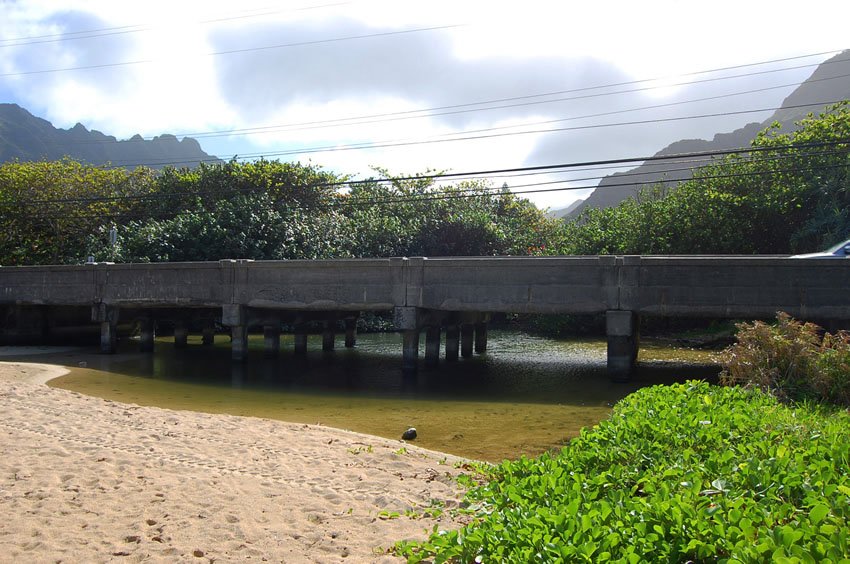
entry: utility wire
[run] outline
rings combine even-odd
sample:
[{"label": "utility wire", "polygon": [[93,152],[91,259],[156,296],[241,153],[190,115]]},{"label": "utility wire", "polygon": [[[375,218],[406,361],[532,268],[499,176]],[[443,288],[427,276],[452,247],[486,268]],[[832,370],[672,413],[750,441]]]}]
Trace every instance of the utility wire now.
[{"label": "utility wire", "polygon": [[[471,194],[452,194],[440,193],[413,196],[347,200],[340,199],[334,202],[326,202],[324,206],[288,206],[289,209],[311,210],[322,209],[327,210],[370,207],[376,206],[427,202],[445,200],[458,200],[497,196],[498,194],[475,193]],[[59,219],[85,219],[116,220],[137,217],[141,220],[158,219],[167,219],[180,214],[152,214],[145,214],[140,217],[138,211],[107,214],[101,213],[88,214],[80,213],[42,214],[36,213],[27,215],[27,221]],[[850,169],[850,163],[806,168],[795,168],[743,173],[733,173],[701,176],[693,180],[697,181],[737,178],[748,178],[797,172],[809,172],[823,170]],[[592,189],[594,186],[566,186],[557,188],[529,189],[510,193],[505,195],[531,194]],[[633,187],[656,185],[658,182],[646,181],[645,182],[619,183],[611,184],[610,187]],[[260,205],[253,210],[280,211],[272,206]],[[191,213],[212,213],[213,210],[185,210]],[[539,186],[551,183],[544,182],[527,186]]]},{"label": "utility wire", "polygon": [[[649,91],[664,88],[683,86],[741,78],[820,66],[829,61],[818,64],[804,65],[756,72],[638,88],[534,101],[473,108],[467,107],[492,104],[507,101],[551,96],[563,93],[570,93],[608,88],[608,85],[581,88],[553,93],[537,94],[502,99],[452,105],[420,110],[413,110],[371,115],[352,118],[345,118],[250,128],[179,134],[178,137],[202,138],[309,130],[356,125],[360,125],[445,116],[495,110],[605,97],[623,94]],[[798,82],[707,98],[707,100],[795,86],[799,86]],[[848,77],[844,75],[807,81],[816,82]],[[468,108],[450,111],[437,111],[456,108]],[[691,101],[666,104],[673,105],[692,102]],[[834,62],[849,63],[848,59]],[[647,79],[640,82],[653,81],[658,79]],[[666,106],[665,105],[649,106],[649,108]]]},{"label": "utility wire", "polygon": [[[613,126],[650,123],[657,120],[637,122],[629,122],[614,124],[602,124],[595,126],[585,126],[573,128],[559,128],[547,130],[522,131],[496,135],[481,135],[473,137],[456,137],[476,133],[480,133],[555,123],[566,121],[626,113],[719,99],[794,86],[794,84],[783,85],[696,99],[600,113],[549,120],[518,125],[495,127],[441,135],[437,140],[370,142],[346,146],[316,147],[306,149],[244,155],[239,160],[247,160],[253,158],[262,158],[268,156],[280,156],[332,151],[381,148],[450,141],[478,139],[508,135],[522,135],[562,131],[595,127],[609,127]],[[118,168],[126,166],[158,166],[174,164],[174,160],[149,162],[125,161],[109,163],[112,168]],[[646,89],[634,89],[632,90],[581,96],[573,98],[565,98],[550,101],[561,101],[589,97],[604,96]],[[724,114],[712,114],[705,116],[691,116],[683,118],[671,118],[671,120],[694,119],[724,115],[733,115],[733,112]],[[848,74],[814,80],[818,82],[846,78]],[[116,142],[84,142],[80,144],[112,144]],[[474,111],[503,108],[507,106],[494,107],[469,110]],[[728,78],[737,78],[744,75],[738,75],[734,77],[723,77],[708,80],[720,80]],[[218,162],[219,157],[202,160],[208,162]],[[576,89],[575,91],[606,87],[605,86]],[[775,72],[788,69],[776,69],[762,72]],[[749,111],[752,112],[768,111],[769,109]],[[421,116],[408,116],[402,119],[407,119]],[[807,106],[791,106],[790,108]]]},{"label": "utility wire", "polygon": [[[269,126],[236,130],[179,134],[175,137],[190,137],[197,139],[251,135],[334,128],[428,118],[467,113],[511,108],[576,100],[597,98],[662,88],[722,80],[789,70],[785,68],[749,74],[715,78],[664,86],[656,86],[538,101],[417,115],[404,115],[412,112],[399,112],[382,115],[389,116],[380,119],[344,122],[340,120],[331,120],[312,122],[306,122],[302,125],[291,125]],[[440,135],[447,136],[509,129],[613,115],[715,100],[800,86],[798,82],[706,97],[599,113],[518,124],[458,132]],[[817,79],[808,79],[808,84],[840,79],[850,77],[850,73]],[[93,141],[80,141],[77,145],[114,145],[116,141]],[[124,143],[144,142],[153,139],[140,137],[119,142]],[[463,104],[455,107],[462,107],[470,104]],[[850,60],[841,61],[850,64]]]},{"label": "utility wire", "polygon": [[[278,49],[321,44],[337,43],[341,42],[381,37],[395,36],[463,27],[469,24],[452,24],[446,25],[381,32],[324,39],[312,40],[265,46],[212,52],[201,55],[208,57]],[[153,63],[162,60],[154,59],[140,59],[140,60],[62,68],[6,73],[0,74],[0,77],[9,77],[35,75],[74,71],[102,69]]]},{"label": "utility wire", "polygon": [[[448,139],[432,139],[409,141],[392,140],[377,142],[367,142],[348,145],[320,146],[294,150],[272,152],[262,155],[258,154],[252,156],[283,156],[323,152],[338,152],[354,150],[426,145],[438,143],[476,140],[524,135],[586,130],[636,125],[648,125],[675,122],[694,119],[701,119],[734,116],[775,111],[780,108],[770,107],[756,109],[713,113],[685,116],[620,122],[522,131],[518,132],[476,135],[469,135]],[[808,104],[788,106],[782,109],[788,109],[817,106],[824,106],[840,102],[843,100],[834,100]]]},{"label": "utility wire", "polygon": [[[675,83],[662,86],[657,85],[630,89],[510,104],[492,105],[507,102],[600,90],[625,85],[657,81],[662,79],[644,79],[629,82],[585,87],[574,89],[450,105],[423,109],[384,113],[353,117],[236,129],[194,132],[174,134],[177,138],[190,137],[197,139],[249,135],[332,128],[426,118],[561,102],[610,96],[631,93],[649,91],[656,89],[736,79],[838,63],[850,63],[849,59],[789,67]],[[142,137],[121,141],[121,143],[132,143],[152,140],[155,137]],[[84,141],[79,144],[113,144],[115,141]],[[769,89],[756,89],[739,93],[727,94],[726,96],[742,95],[746,93],[756,93]],[[808,82],[817,82],[847,77],[848,75],[811,80]],[[798,83],[770,87],[774,89],[797,86]],[[689,103],[693,101],[672,102],[668,105]],[[700,74],[714,71],[699,71],[691,74]],[[777,61],[766,61],[758,64],[769,64]],[[665,105],[649,106],[649,108],[666,106]]]},{"label": "utility wire", "polygon": [[[328,145],[281,151],[249,154],[234,158],[241,161],[259,158],[288,156],[314,153],[333,152],[415,146],[452,142],[499,138],[523,135],[590,130],[605,128],[640,125],[650,125],[683,121],[695,119],[702,119],[771,112],[781,109],[792,109],[822,107],[842,102],[843,100],[832,100],[803,104],[786,106],[780,108],[774,107],[664,118],[618,122],[512,132],[475,135],[466,135],[450,138],[428,138],[421,140],[393,140],[357,143],[346,145]],[[165,166],[173,161],[154,161],[143,163],[135,162],[111,163],[104,168],[121,168],[125,166]],[[200,162],[219,162],[218,158],[202,159]]]},{"label": "utility wire", "polygon": [[[0,39],[0,48],[7,47],[24,46],[36,44],[60,42],[72,40],[89,39],[117,35],[129,34],[150,31],[157,28],[148,24],[135,24],[130,25],[66,32],[36,36],[29,36]],[[349,1],[305,6],[286,10],[268,10],[264,11],[250,10],[235,13],[244,15],[230,16],[225,16],[188,23],[195,23],[201,25],[248,19],[282,13],[305,11],[339,6],[353,3]]]},{"label": "utility wire", "polygon": [[[451,173],[447,172],[354,180],[349,179],[329,182],[309,183],[302,188],[341,187],[419,181],[460,180],[485,179],[495,177],[502,179],[531,174],[549,174],[617,168],[636,163],[663,163],[668,160],[672,164],[708,164],[710,160],[721,156],[748,154],[757,155],[768,152],[826,147],[834,147],[850,143],[850,138],[835,141],[762,147],[743,147],[734,149],[693,152],[580,162]],[[129,199],[145,199],[157,196],[139,195],[97,198],[71,198],[44,200],[31,200],[30,203],[101,201]],[[242,190],[237,189],[209,191],[170,193],[166,197],[236,194],[243,192],[249,193],[257,190],[253,187]],[[828,152],[799,154],[771,157],[747,158],[743,162],[755,162],[812,156],[844,154],[845,150]],[[656,169],[650,172],[654,174],[669,172],[682,169]],[[621,173],[619,177],[647,174],[644,172]],[[692,166],[686,169],[696,168]]]},{"label": "utility wire", "polygon": [[[383,182],[398,182],[428,179],[447,179],[468,176],[485,177],[498,174],[534,171],[551,171],[559,169],[573,169],[579,167],[596,167],[608,165],[616,165],[620,166],[637,163],[672,161],[678,162],[682,159],[710,158],[743,153],[756,153],[817,147],[825,147],[842,145],[850,143],[850,138],[838,140],[803,144],[792,144],[770,147],[742,147],[725,150],[702,151],[681,153],[589,161],[582,161],[567,163],[483,170],[474,172],[425,174],[410,176],[401,176],[378,179]],[[315,186],[331,186],[354,185],[374,182],[375,178],[360,181],[352,180],[320,184]]]},{"label": "utility wire", "polygon": [[[706,159],[722,156],[748,154],[755,155],[741,161],[747,163],[755,163],[788,160],[797,160],[801,158],[846,155],[847,151],[840,150],[765,156],[760,153],[793,149],[797,151],[808,148],[835,147],[850,143],[849,139],[826,142],[768,147],[758,147],[742,148],[719,151],[696,152],[662,156],[642,157],[550,165],[460,173],[442,173],[425,175],[372,179],[356,181],[351,180],[323,183],[310,183],[302,188],[335,187],[366,185],[412,181],[432,181],[450,178],[456,180],[484,179],[495,174],[537,172],[545,170],[549,174],[559,169],[593,170],[586,167],[615,164],[620,165],[637,161],[649,162],[672,161],[668,164],[696,163],[707,164]],[[221,197],[229,194],[250,193],[257,192],[257,188],[252,188],[196,192],[163,193],[136,195],[31,200],[18,203],[21,205],[37,205],[61,203],[85,203],[154,200],[172,198],[193,198],[211,195]],[[529,184],[510,188],[592,180],[601,178],[599,175],[598,176]],[[693,166],[682,167],[650,171],[651,174],[678,172],[694,170]],[[619,175],[618,179],[633,176],[644,176],[647,172],[627,172]],[[481,196],[482,186],[465,189]],[[664,179],[649,181],[650,184],[664,183]],[[614,185],[639,185],[641,182]],[[501,189],[501,187],[485,188],[492,191]],[[787,169],[791,171],[809,169]],[[583,186],[575,189],[589,188]]]},{"label": "utility wire", "polygon": [[[322,146],[274,152],[257,153],[234,157],[234,160],[245,161],[257,159],[323,152],[331,152],[398,147],[505,137],[517,135],[540,134],[559,132],[575,131],[635,125],[643,125],[730,116],[757,113],[774,112],[780,109],[793,109],[823,107],[843,102],[846,100],[834,100],[785,106],[676,117],[589,125],[491,134],[468,135],[467,132],[451,134],[456,137],[447,138],[443,135],[428,139],[407,141],[401,140],[391,140],[379,142],[368,142],[343,145]],[[152,167],[173,165],[175,160],[144,161],[115,161],[104,165],[103,168],[110,169],[145,166]],[[199,159],[198,163],[219,163],[222,159],[211,157],[207,159]]]}]

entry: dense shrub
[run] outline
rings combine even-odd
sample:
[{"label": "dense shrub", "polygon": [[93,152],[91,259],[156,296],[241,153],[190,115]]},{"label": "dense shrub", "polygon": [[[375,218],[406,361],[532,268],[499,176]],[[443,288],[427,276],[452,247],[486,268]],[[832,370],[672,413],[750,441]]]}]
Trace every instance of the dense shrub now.
[{"label": "dense shrub", "polygon": [[779,313],[776,324],[771,325],[759,321],[739,324],[736,344],[726,350],[721,357],[722,368],[721,383],[755,386],[772,393],[784,400],[803,400],[808,399],[850,405],[850,333],[842,331],[836,334],[825,333],[815,324],[796,321],[786,314]]},{"label": "dense shrub", "polygon": [[651,186],[614,208],[588,209],[575,220],[564,225],[559,252],[566,254],[775,254],[817,250],[846,239],[850,233],[850,143],[850,102],[843,102],[801,120],[796,131],[785,134],[775,125],[763,130],[751,144],[759,152],[732,154],[693,171],[693,178],[670,190]]},{"label": "dense shrub", "polygon": [[399,542],[396,550],[414,562],[427,558],[465,562],[709,562],[795,562],[848,561],[850,520],[850,416],[845,412],[827,414],[820,408],[791,408],[760,391],[690,382],[642,389],[618,403],[610,419],[585,432],[557,454],[546,454],[538,458],[507,461],[492,469],[491,482],[467,492],[475,515],[472,523],[458,531],[437,531],[424,543]]}]

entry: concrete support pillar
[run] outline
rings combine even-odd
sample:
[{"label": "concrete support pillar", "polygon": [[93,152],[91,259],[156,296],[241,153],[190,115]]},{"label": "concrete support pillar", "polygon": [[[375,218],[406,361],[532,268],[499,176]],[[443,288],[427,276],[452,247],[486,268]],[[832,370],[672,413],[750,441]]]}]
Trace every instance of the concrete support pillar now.
[{"label": "concrete support pillar", "polygon": [[458,325],[449,325],[446,329],[446,342],[445,349],[446,361],[450,362],[457,361],[459,357],[459,349],[460,333]]},{"label": "concrete support pillar", "polygon": [[231,328],[231,335],[232,339],[231,346],[231,356],[233,361],[240,362],[246,360],[248,349],[248,337],[247,326],[243,325],[233,325]]},{"label": "concrete support pillar", "polygon": [[476,354],[481,354],[486,353],[488,337],[488,327],[486,322],[480,322],[475,324],[474,328],[475,332],[474,341],[474,349]]},{"label": "concrete support pillar", "polygon": [[175,348],[186,348],[188,343],[188,329],[184,321],[179,321],[175,323],[174,332],[174,342]]},{"label": "concrete support pillar", "polygon": [[419,340],[420,334],[418,329],[403,330],[403,361],[402,366],[404,374],[412,374],[416,373],[418,365],[419,345]]},{"label": "concrete support pillar", "polygon": [[273,358],[278,356],[280,348],[280,334],[281,332],[279,323],[274,325],[267,325],[263,327],[264,335],[264,356],[267,358]]},{"label": "concrete support pillar", "polygon": [[150,318],[140,320],[140,352],[153,352],[154,348],[155,334],[155,322]]},{"label": "concrete support pillar", "polygon": [[306,323],[296,323],[294,329],[294,351],[296,355],[302,356],[306,355],[307,351],[308,336]]},{"label": "concrete support pillar", "polygon": [[230,327],[231,331],[231,356],[233,361],[241,362],[247,358],[248,344],[247,332],[248,328],[248,321],[245,307],[238,304],[224,304],[222,307],[222,324]]},{"label": "concrete support pillar", "polygon": [[100,343],[101,353],[108,354],[112,354],[116,352],[117,340],[117,324],[111,321],[107,320],[100,323],[101,333]]},{"label": "concrete support pillar", "polygon": [[204,324],[202,331],[202,344],[205,346],[210,346],[214,344],[215,328],[214,322],[209,322]]},{"label": "concrete support pillar", "polygon": [[427,327],[426,334],[425,366],[428,368],[432,368],[437,366],[439,361],[441,334],[441,330],[440,326],[432,326]]},{"label": "concrete support pillar", "polygon": [[345,348],[351,348],[355,347],[356,343],[356,319],[349,318],[345,320]]},{"label": "concrete support pillar", "polygon": [[623,382],[629,380],[634,369],[637,358],[639,343],[639,326],[637,314],[631,311],[609,310],[606,314],[607,354],[607,365],[609,377],[616,382]]},{"label": "concrete support pillar", "polygon": [[101,336],[100,343],[101,352],[105,354],[112,354],[116,351],[117,337],[117,324],[119,316],[119,311],[117,307],[109,306],[103,303],[99,303],[92,306],[92,320],[100,323]]},{"label": "concrete support pillar", "polygon": [[330,321],[325,321],[322,336],[322,350],[326,352],[333,351],[335,343],[335,320],[328,320]]},{"label": "concrete support pillar", "polygon": [[472,357],[473,349],[474,325],[465,323],[461,325],[460,331],[461,333],[461,356],[464,358]]},{"label": "concrete support pillar", "polygon": [[394,326],[403,333],[403,356],[402,367],[404,375],[411,376],[417,372],[419,347],[420,317],[420,312],[417,307],[403,306],[394,307]]}]

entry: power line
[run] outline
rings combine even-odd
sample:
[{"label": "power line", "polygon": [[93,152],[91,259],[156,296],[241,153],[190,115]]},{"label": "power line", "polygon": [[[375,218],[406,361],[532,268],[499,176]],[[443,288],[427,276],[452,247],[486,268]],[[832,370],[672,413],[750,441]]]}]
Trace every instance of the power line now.
[{"label": "power line", "polygon": [[[836,146],[850,143],[850,138],[833,141],[801,144],[793,144],[770,147],[743,147],[725,150],[704,151],[680,153],[665,155],[658,155],[566,163],[484,170],[464,173],[444,173],[394,177],[378,179],[383,182],[399,182],[428,179],[444,179],[465,176],[485,177],[497,174],[534,171],[550,171],[558,169],[571,169],[579,167],[595,167],[609,165],[624,165],[636,163],[667,161],[679,161],[683,159],[709,158],[744,153],[760,153],[764,152],[806,148]],[[370,180],[337,182],[317,185],[324,186],[357,185],[376,181]]]},{"label": "power line", "polygon": [[[627,122],[542,130],[522,131],[493,135],[480,135],[474,136],[470,134],[533,126],[595,117],[647,110],[712,100],[760,92],[794,86],[794,84],[787,84],[741,92],[696,99],[600,113],[541,121],[518,125],[495,127],[440,135],[437,139],[412,141],[396,140],[362,143],[345,146],[315,147],[305,149],[243,155],[239,160],[245,160],[270,156],[282,156],[320,152],[381,148],[454,141],[463,141],[510,135],[523,135],[603,127],[652,123],[665,120],[647,120],[635,122]],[[113,168],[128,166],[157,166],[174,164],[173,159],[147,162],[131,161],[114,162],[109,164]],[[670,118],[666,121],[688,119],[696,119],[741,113],[750,113],[773,110],[777,108],[766,108],[759,110],[750,110],[746,112],[729,112],[722,114],[710,114],[702,116],[691,116],[676,118]],[[603,96],[634,91],[634,90],[604,93],[581,96],[575,98]],[[814,80],[818,82],[845,78],[849,75],[842,75]],[[216,157],[202,160],[208,162],[215,162],[220,160]],[[593,87],[589,87],[575,90],[587,90],[593,88],[604,88],[608,85]],[[763,63],[755,63],[739,66],[751,66],[755,64],[764,64],[776,61],[768,61]],[[717,80],[729,78],[738,78],[745,75],[737,75],[733,77],[721,77]],[[788,69],[774,69],[766,72],[776,72]],[[110,143],[116,142],[102,142],[98,141],[91,144]],[[712,71],[700,71],[692,74],[698,74]],[[815,55],[806,55],[793,58],[809,57]],[[497,109],[500,107],[482,108],[483,109]],[[556,101],[568,100],[573,98],[564,98]],[[788,107],[809,107],[801,105]],[[848,62],[846,61],[831,61],[834,62]]]},{"label": "power line", "polygon": [[[463,27],[468,24],[452,24],[448,25],[435,26],[357,35],[325,39],[313,40],[258,47],[230,50],[207,53],[200,56],[217,56],[295,47],[367,39],[372,38],[394,36]],[[141,60],[72,67],[17,72],[0,74],[0,77],[10,77],[45,74],[84,70],[92,70],[153,63],[159,61],[156,59],[141,59]]]},{"label": "power line", "polygon": [[[546,171],[552,173],[560,169],[585,170],[614,164],[619,165],[637,162],[656,162],[669,161],[673,164],[693,163],[708,164],[707,159],[731,155],[749,154],[759,156],[747,158],[744,162],[764,162],[813,157],[844,155],[846,151],[833,151],[771,156],[762,156],[761,153],[783,151],[792,149],[798,151],[811,148],[836,147],[850,143],[850,138],[835,141],[767,147],[753,147],[714,151],[682,153],[671,155],[580,162],[457,173],[441,173],[426,175],[381,178],[355,181],[349,180],[334,182],[306,184],[303,188],[339,187],[426,180],[430,181],[448,179],[458,180],[483,179],[498,174],[521,173]],[[201,192],[133,195],[83,198],[66,198],[20,202],[23,205],[35,205],[61,203],[96,203],[133,200],[142,201],[184,197],[193,198],[208,195],[223,196],[227,194],[249,193],[257,191],[254,187],[241,190],[237,189]],[[682,168],[676,168],[652,171],[653,174],[691,170],[696,167],[690,166]],[[555,181],[564,183],[597,179],[602,177],[597,176],[578,179]],[[619,178],[631,176],[644,176],[646,172],[631,172],[619,175]],[[554,182],[546,182],[523,185],[525,187],[549,184]],[[618,185],[630,186],[643,184],[639,182]],[[484,188],[468,188],[469,191],[479,191]],[[653,180],[649,184],[656,184],[665,181]],[[583,186],[575,189],[593,188],[596,186]],[[490,190],[500,189],[495,187]]]},{"label": "power line", "polygon": [[[235,158],[243,161],[255,158],[276,157],[328,152],[338,152],[369,149],[375,149],[427,145],[441,143],[498,138],[524,135],[589,130],[615,127],[669,123],[697,119],[702,119],[771,112],[781,108],[775,107],[713,113],[677,117],[607,123],[514,132],[476,135],[467,135],[446,139],[442,138],[406,141],[400,140],[391,140],[376,142],[367,142],[344,145],[337,145],[319,146],[300,149],[243,155]],[[786,106],[781,109],[809,108],[815,106],[821,107],[842,102],[844,100],[832,100],[798,105]],[[136,165],[167,165],[171,161],[158,161],[160,162],[139,163]],[[108,168],[120,168],[122,164],[111,164]]]},{"label": "power line", "polygon": [[[250,154],[241,156],[235,156],[234,160],[244,161],[267,158],[324,152],[335,152],[399,147],[506,137],[518,135],[540,134],[637,125],[646,125],[684,121],[694,119],[702,119],[771,112],[781,109],[794,109],[818,107],[824,107],[843,102],[846,100],[831,100],[804,104],[684,116],[577,126],[489,134],[471,135],[467,132],[447,134],[421,140],[391,140],[376,142],[368,142],[340,145],[322,146],[291,150]],[[159,161],[125,161],[111,162],[102,166],[107,169],[147,166],[167,166],[173,164],[174,160],[161,160]],[[216,156],[206,159],[199,159],[198,163],[216,163],[222,160]],[[553,121],[562,121],[581,118],[565,118],[565,120],[550,120]],[[502,128],[490,128],[490,130],[497,130]]]},{"label": "power line", "polygon": [[[501,126],[471,130],[460,133],[443,134],[443,136],[494,131],[563,122],[598,117],[602,117],[627,113],[678,106],[682,105],[723,99],[797,86],[797,83],[792,83],[718,95],[693,99],[619,110],[574,116],[506,126]],[[850,77],[850,73],[831,77],[806,81],[812,83],[833,80]],[[488,110],[497,108],[484,108]]]},{"label": "power line", "polygon": [[[224,132],[214,132],[186,134],[180,134],[175,137],[190,137],[198,139],[239,135],[250,135],[341,127],[436,117],[447,115],[493,110],[584,99],[589,99],[668,87],[654,86],[650,87],[540,101],[419,115],[402,115],[408,112],[398,112],[386,116],[397,116],[356,122],[336,123],[343,120],[332,120],[312,122],[316,125],[290,126],[269,126]],[[715,100],[799,86],[797,82],[713,96],[599,113],[518,124],[473,130],[469,130],[462,133],[473,133],[511,129],[574,120],[613,115]],[[850,73],[817,79],[809,79],[808,83],[814,83],[850,77]],[[116,143],[116,141],[81,141],[78,145],[107,145]],[[732,77],[724,77],[674,85],[678,86],[752,75],[737,75]],[[141,138],[122,141],[119,143],[145,142],[149,139]],[[463,134],[460,132],[440,135],[449,136]],[[775,69],[767,72],[776,72],[790,69]]]},{"label": "power line", "polygon": [[[528,102],[432,113],[425,113],[439,110],[491,104],[507,101],[553,96],[559,94],[609,88],[620,84],[587,87],[569,90],[445,106],[419,110],[411,110],[357,117],[326,120],[250,128],[191,133],[181,133],[176,136],[200,138],[270,133],[285,131],[298,131],[355,125],[360,125],[412,119],[417,119],[529,106],[611,96],[629,93],[643,92],[658,89],[734,79],[820,66],[830,61],[817,64],[803,65],[735,75],[683,82],[658,86],[653,86],[593,94]],[[752,90],[744,93],[751,93],[800,85],[798,82],[769,88]],[[814,80],[814,82],[846,77],[847,75]],[[645,79],[638,82],[652,82],[660,79]],[[831,62],[847,62],[844,60]],[[672,104],[688,103],[677,102]]]},{"label": "power line", "polygon": [[[0,39],[0,48],[59,42],[72,40],[87,39],[143,32],[152,30],[157,28],[146,24],[135,24],[129,25],[58,33],[33,36]],[[276,14],[311,10],[344,5],[353,3],[349,1],[324,4],[312,5],[285,10],[268,10],[264,11],[250,10],[235,13],[245,15],[225,16],[193,22],[200,25],[253,18]]]},{"label": "power line", "polygon": [[[849,139],[827,142],[767,147],[754,147],[698,152],[681,153],[669,155],[615,159],[500,169],[469,172],[425,174],[361,180],[348,180],[320,183],[310,183],[304,188],[331,187],[347,187],[372,184],[445,179],[458,180],[484,179],[498,175],[507,175],[498,178],[509,178],[530,173],[541,174],[550,174],[572,170],[584,171],[610,167],[610,164],[620,168],[625,164],[640,162],[646,163],[670,161],[674,164],[688,163],[705,165],[713,158],[744,153],[757,154],[792,149],[797,150],[809,148],[838,146],[850,143]],[[760,158],[764,161],[811,156],[827,156],[846,153],[843,151],[823,153],[814,153],[781,157]],[[182,193],[169,194],[165,197],[221,195],[223,191],[207,191],[188,194]],[[91,201],[131,199],[146,199],[150,197],[145,195],[108,198],[98,198]],[[652,170],[653,174],[677,171],[681,169]],[[90,201],[86,199],[62,199],[53,201],[69,202],[78,201]],[[618,176],[639,176],[647,173],[624,173]],[[49,203],[49,200],[41,201],[36,200],[32,203]],[[240,190],[230,190],[225,193],[238,193]],[[248,188],[242,192],[252,192],[254,188]],[[757,160],[751,157],[745,162],[752,162]],[[685,170],[691,170],[697,167],[690,166]]]},{"label": "power line", "polygon": [[[435,139],[411,141],[398,141],[372,142],[346,145],[322,146],[303,149],[265,153],[257,156],[282,156],[323,152],[337,152],[354,150],[425,145],[444,142],[451,142],[506,137],[510,136],[575,131],[635,125],[647,125],[682,121],[686,120],[724,117],[774,111],[780,108],[771,107],[757,109],[714,113],[677,117],[598,124],[506,133],[479,135],[471,135],[449,139]],[[791,106],[787,106],[782,109],[788,109],[817,106],[824,106],[841,102],[842,100],[829,101]]]},{"label": "power line", "polygon": [[[327,202],[319,208],[338,209],[427,202],[432,201],[470,199],[500,195],[489,192],[449,194],[445,193],[379,198],[345,201]],[[749,178],[798,172],[809,172],[821,170],[850,169],[850,163],[806,168],[792,168],[743,173],[734,173],[710,175],[694,178],[693,181],[702,181],[735,178]],[[92,214],[71,213],[53,214],[29,214],[27,220],[74,219],[87,219],[116,220],[132,216],[137,216],[138,212],[120,212],[111,214],[96,213]],[[557,188],[531,189],[507,193],[511,196],[529,194],[569,191],[592,189],[594,186],[567,186]],[[643,181],[641,182],[615,183],[608,187],[635,187],[658,185],[657,181]],[[180,214],[148,214],[138,219],[167,219]],[[255,210],[260,209],[266,211],[281,211],[271,206],[255,206]],[[313,210],[319,207],[289,206],[290,209],[303,210]],[[543,182],[528,185],[529,187],[553,184],[551,182]],[[197,214],[199,210],[185,210]],[[206,213],[212,213],[213,210],[201,210]]]},{"label": "power line", "polygon": [[[636,169],[626,172],[617,173],[616,178],[620,179],[632,177],[644,177],[648,175],[665,175],[680,172],[688,172],[719,162],[713,158],[701,158],[703,159],[676,160],[668,164],[687,165],[669,168],[656,168],[649,171],[640,171]],[[774,162],[804,158],[827,157],[847,154],[847,151],[824,151],[808,153],[797,153],[790,155],[765,156],[751,157],[740,161],[749,164]],[[565,171],[520,173],[506,176],[477,177],[473,176],[454,178],[455,181],[492,179],[497,178],[516,178],[534,175],[542,175],[563,174],[567,172],[602,170],[609,170],[613,168],[623,168],[620,166],[594,167],[570,169]],[[509,184],[510,189],[547,184],[570,182],[583,182],[604,179],[607,175],[605,174],[577,178],[573,177],[565,179],[540,183],[524,184]],[[674,182],[682,182],[688,180],[687,178],[663,178],[659,180],[654,180],[650,183],[664,184]],[[494,186],[488,189],[496,191],[502,187]]]},{"label": "power line", "polygon": [[[659,86],[649,86],[638,88],[510,104],[494,105],[499,103],[606,89],[618,86],[663,80],[658,78],[578,88],[574,89],[487,100],[422,109],[383,113],[354,117],[320,120],[237,129],[179,133],[174,137],[191,137],[196,139],[250,135],[364,125],[412,119],[419,119],[553,103],[611,96],[630,93],[650,91],[656,89],[736,79],[814,67],[821,65],[850,62],[850,60],[838,60],[819,63],[703,79]],[[761,89],[723,95],[728,96],[741,95],[795,86],[799,83],[793,83]],[[654,108],[694,102],[699,100],[674,102],[646,108]],[[140,138],[121,141],[123,143],[144,142],[154,138]],[[817,79],[808,82],[817,82],[847,77],[847,75]],[[109,144],[115,142],[107,141],[87,141],[80,144]],[[780,60],[751,63],[750,66],[774,63]],[[596,116],[579,116],[565,119],[577,119]],[[707,70],[690,74],[701,74],[715,71]],[[800,56],[809,57],[819,54]],[[716,98],[704,98],[708,100]]]}]

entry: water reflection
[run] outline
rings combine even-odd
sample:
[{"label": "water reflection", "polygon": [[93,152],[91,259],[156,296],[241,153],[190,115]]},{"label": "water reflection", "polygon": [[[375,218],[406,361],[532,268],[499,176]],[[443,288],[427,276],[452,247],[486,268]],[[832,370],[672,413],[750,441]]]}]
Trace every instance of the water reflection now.
[{"label": "water reflection", "polygon": [[158,340],[154,354],[138,354],[134,342],[126,345],[127,354],[97,357],[87,369],[77,368],[53,385],[120,401],[164,407],[257,416],[307,423],[321,423],[396,439],[410,425],[418,428],[420,446],[493,461],[525,454],[534,455],[559,444],[607,416],[611,405],[640,386],[679,379],[712,375],[717,370],[692,359],[686,363],[650,362],[642,365],[632,383],[612,385],[606,376],[604,340],[564,341],[541,338],[518,332],[491,331],[487,354],[451,362],[442,359],[437,369],[426,370],[421,362],[418,375],[409,379],[401,376],[401,336],[394,334],[360,334],[356,349],[345,349],[340,337],[333,352],[322,352],[320,338],[310,338],[307,356],[294,355],[292,336],[281,337],[281,354],[276,358],[264,358],[262,335],[250,338],[247,362],[231,363],[228,337],[218,336],[214,347],[202,347],[199,339],[179,351],[167,339]]}]

